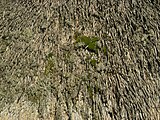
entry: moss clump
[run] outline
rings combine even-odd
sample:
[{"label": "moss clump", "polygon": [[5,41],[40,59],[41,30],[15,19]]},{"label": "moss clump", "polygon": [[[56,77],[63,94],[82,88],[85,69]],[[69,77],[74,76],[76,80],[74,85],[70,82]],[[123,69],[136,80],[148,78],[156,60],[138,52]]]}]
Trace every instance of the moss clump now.
[{"label": "moss clump", "polygon": [[99,41],[99,38],[94,36],[86,36],[82,35],[79,33],[75,33],[74,37],[76,41],[76,43],[82,43],[83,45],[79,47],[82,47],[86,49],[90,52],[93,52],[97,54],[98,52],[99,46],[98,48],[97,41]]}]

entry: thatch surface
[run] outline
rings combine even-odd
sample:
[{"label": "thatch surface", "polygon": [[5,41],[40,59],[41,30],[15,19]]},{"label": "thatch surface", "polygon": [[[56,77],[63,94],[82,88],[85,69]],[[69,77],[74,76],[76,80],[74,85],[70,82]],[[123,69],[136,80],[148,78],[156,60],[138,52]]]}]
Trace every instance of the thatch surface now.
[{"label": "thatch surface", "polygon": [[[69,0],[57,2],[50,0],[46,1],[18,0],[7,0],[0,3],[0,93],[0,119],[14,120],[21,119],[31,120],[35,119],[64,120],[68,119],[79,120],[124,120],[160,120],[160,1],[145,0],[128,0],[124,1],[120,0]],[[85,36],[95,36],[99,38],[98,44],[99,48],[97,53],[90,51],[87,48],[79,47],[75,43],[75,35],[78,33]],[[97,62],[93,65],[91,62]]]}]

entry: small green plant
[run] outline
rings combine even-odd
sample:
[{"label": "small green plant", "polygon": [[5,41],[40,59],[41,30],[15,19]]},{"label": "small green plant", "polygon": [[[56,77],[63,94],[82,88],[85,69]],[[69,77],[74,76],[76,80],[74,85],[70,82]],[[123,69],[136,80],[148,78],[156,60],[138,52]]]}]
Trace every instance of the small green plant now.
[{"label": "small green plant", "polygon": [[98,54],[98,51],[103,52],[105,54],[107,50],[107,48],[105,47],[101,48],[98,46],[98,42],[100,39],[98,37],[94,36],[87,36],[83,35],[80,33],[76,32],[74,36],[75,41],[76,39],[75,45],[79,46],[78,47],[86,49],[90,52],[92,53],[87,57],[86,61],[93,67],[97,67],[96,66],[98,62],[98,60],[93,58],[92,59],[93,54]]},{"label": "small green plant", "polygon": [[74,37],[76,41],[76,43],[83,43],[83,47],[87,49],[88,51],[93,52],[97,54],[98,52],[99,46],[98,48],[97,41],[99,41],[99,38],[94,36],[89,37],[91,36],[86,36],[76,33],[75,37]]},{"label": "small green plant", "polygon": [[102,46],[102,51],[105,56],[107,53],[107,47],[105,45],[103,48]]},{"label": "small green plant", "polygon": [[54,62],[52,58],[53,54],[51,53],[50,52],[47,56],[47,61],[45,62],[47,62],[45,67],[45,71],[44,74],[47,75],[50,73],[52,73],[54,69]]},{"label": "small green plant", "polygon": [[92,100],[93,96],[94,93],[92,92],[94,92],[92,86],[88,85],[87,86],[87,90],[89,94],[89,96]]},{"label": "small green plant", "polygon": [[91,59],[90,62],[91,65],[95,67],[96,67],[97,61],[96,59]]}]

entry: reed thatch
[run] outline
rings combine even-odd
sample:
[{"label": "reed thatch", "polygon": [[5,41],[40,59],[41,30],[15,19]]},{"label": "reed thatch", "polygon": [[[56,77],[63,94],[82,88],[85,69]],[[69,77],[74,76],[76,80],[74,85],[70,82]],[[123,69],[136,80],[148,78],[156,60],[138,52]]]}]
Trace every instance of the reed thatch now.
[{"label": "reed thatch", "polygon": [[[0,119],[5,120],[35,120],[39,119],[50,120],[131,120],[160,120],[160,4],[159,0],[59,0],[5,0],[0,2]],[[98,41],[90,43],[76,43],[76,40],[92,40],[94,37]]]}]

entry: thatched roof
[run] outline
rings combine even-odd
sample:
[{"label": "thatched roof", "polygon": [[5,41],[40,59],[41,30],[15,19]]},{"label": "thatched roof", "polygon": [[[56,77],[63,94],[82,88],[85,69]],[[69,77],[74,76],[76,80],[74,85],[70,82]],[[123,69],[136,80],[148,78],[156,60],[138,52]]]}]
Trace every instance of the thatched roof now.
[{"label": "thatched roof", "polygon": [[51,0],[45,1],[20,0],[14,1],[8,0],[8,2],[4,1],[0,3],[0,95],[0,107],[2,119],[11,115],[10,119],[17,119],[18,115],[20,119],[52,119],[59,120],[63,119],[84,120],[92,119],[101,120],[108,120],[112,119],[119,120],[125,119],[129,120],[140,119],[153,119],[158,120],[160,116],[160,54],[160,2],[151,0],[128,0],[124,1],[120,0],[70,0],[54,2]]}]

